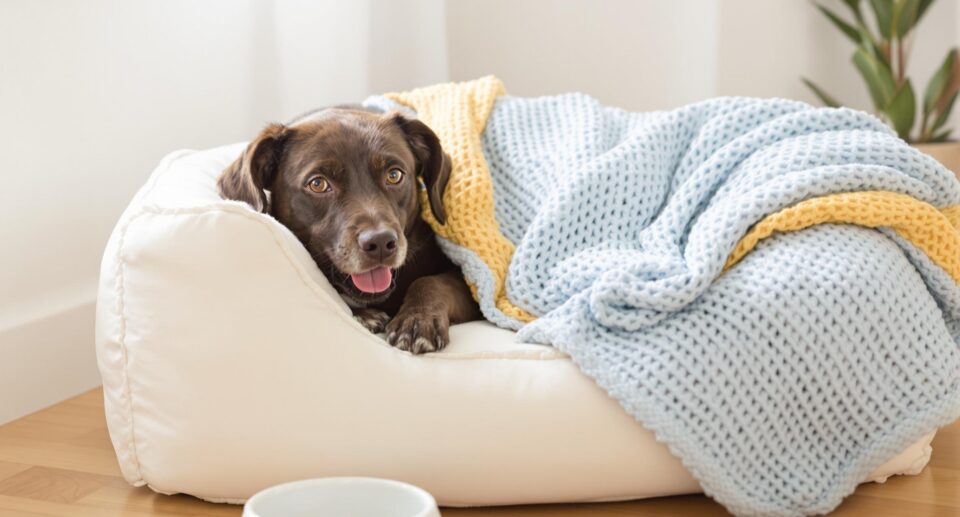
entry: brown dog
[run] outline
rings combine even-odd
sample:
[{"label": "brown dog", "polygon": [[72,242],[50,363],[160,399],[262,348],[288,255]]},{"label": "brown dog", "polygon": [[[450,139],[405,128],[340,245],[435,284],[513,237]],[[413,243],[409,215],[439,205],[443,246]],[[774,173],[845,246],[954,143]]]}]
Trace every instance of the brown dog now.
[{"label": "brown dog", "polygon": [[420,217],[418,176],[426,186],[431,210],[441,224],[446,220],[442,196],[450,171],[449,159],[442,150],[437,136],[425,124],[396,113],[383,114],[356,108],[327,108],[287,125],[270,124],[252,141],[240,157],[223,171],[217,183],[222,197],[246,202],[259,212],[268,213],[290,229],[305,246],[328,279],[352,308],[356,318],[371,332],[385,331],[390,345],[416,354],[440,350],[449,342],[448,325],[480,318],[479,311],[458,269],[442,254],[428,225]]}]

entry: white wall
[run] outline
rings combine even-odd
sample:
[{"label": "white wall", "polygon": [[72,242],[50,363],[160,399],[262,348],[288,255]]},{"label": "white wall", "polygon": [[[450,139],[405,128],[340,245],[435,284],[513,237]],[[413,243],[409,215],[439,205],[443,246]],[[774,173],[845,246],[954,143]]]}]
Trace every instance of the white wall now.
[{"label": "white wall", "polygon": [[712,46],[716,38],[716,15],[719,6],[714,0],[609,0],[590,2],[579,0],[508,0],[456,1],[448,1],[447,31],[451,77],[457,81],[493,73],[502,78],[510,94],[524,96],[544,95],[576,90],[588,93],[607,103],[635,110],[661,109],[714,96],[718,57]]},{"label": "white wall", "polygon": [[[491,73],[501,76],[511,94],[526,96],[578,90],[594,95],[605,102],[636,110],[663,109],[719,95],[777,96],[817,102],[798,78],[806,75],[855,108],[870,108],[867,92],[850,61],[854,48],[807,0],[606,0],[594,2],[579,0],[504,0],[464,1],[449,0],[447,32],[451,79],[463,80]],[[932,7],[920,25],[910,69],[919,93],[950,47],[959,43],[960,6],[956,0],[941,0]],[[846,8],[840,0],[822,0],[840,14],[846,15]]]},{"label": "white wall", "polygon": [[[718,95],[784,96],[813,101],[797,77],[808,75],[854,106],[867,107],[866,92],[848,61],[852,48],[806,0],[203,0],[7,0],[0,2],[0,174],[0,414],[0,423],[98,384],[93,351],[93,301],[101,251],[120,212],[163,154],[179,148],[201,148],[247,139],[268,121],[283,120],[318,106],[359,100],[371,93],[406,89],[449,79],[462,80],[493,73],[502,77],[512,95],[540,95],[580,89],[608,103],[638,110],[664,109]],[[959,42],[960,6],[956,0],[940,0],[923,21],[912,68],[924,84],[948,47]],[[825,0],[842,12],[840,0]]]}]

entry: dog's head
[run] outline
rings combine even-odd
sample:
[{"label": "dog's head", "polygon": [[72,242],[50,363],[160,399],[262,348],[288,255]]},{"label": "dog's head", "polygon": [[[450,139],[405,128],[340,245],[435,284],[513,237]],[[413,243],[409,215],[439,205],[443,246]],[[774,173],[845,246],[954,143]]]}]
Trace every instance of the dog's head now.
[{"label": "dog's head", "polygon": [[266,127],[249,145],[240,157],[222,173],[217,184],[223,197],[246,202],[258,211],[269,213],[293,232],[306,247],[327,277],[352,305],[362,306],[386,301],[395,287],[395,274],[408,257],[408,237],[420,219],[418,176],[426,186],[431,210],[441,225],[446,221],[442,196],[449,174],[449,159],[444,155],[437,137],[425,124],[397,113],[378,114],[361,110],[330,108],[304,121],[288,126],[276,124]]}]

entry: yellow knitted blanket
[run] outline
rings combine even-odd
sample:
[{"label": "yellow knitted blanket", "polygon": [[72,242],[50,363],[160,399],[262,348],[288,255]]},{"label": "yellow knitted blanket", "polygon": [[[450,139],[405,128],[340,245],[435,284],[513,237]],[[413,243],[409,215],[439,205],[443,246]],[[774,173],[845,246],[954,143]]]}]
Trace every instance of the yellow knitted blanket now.
[{"label": "yellow knitted blanket", "polygon": [[[444,195],[447,217],[446,225],[439,225],[429,209],[425,190],[422,194],[423,217],[438,235],[477,254],[495,276],[495,303],[498,309],[510,317],[526,322],[534,320],[535,316],[514,305],[507,297],[505,281],[515,246],[500,232],[494,211],[494,192],[490,172],[482,151],[481,137],[496,98],[505,92],[503,83],[492,75],[474,81],[435,85],[407,92],[386,94],[386,97],[416,110],[419,118],[435,131],[452,160],[451,176]],[[762,240],[777,232],[797,231],[817,224],[832,223],[854,224],[872,228],[888,227],[925,253],[960,284],[960,205],[939,210],[931,205],[906,195],[881,190],[835,194],[809,199],[770,215],[759,222],[743,237],[727,259],[725,270],[736,264]],[[472,293],[477,297],[476,286],[471,285]]]},{"label": "yellow knitted blanket", "polygon": [[[505,90],[500,80],[491,75],[478,80],[462,83],[448,83],[417,89],[410,92],[386,94],[386,96],[417,111],[418,117],[438,135],[443,148],[451,157],[452,169],[444,195],[444,205],[447,211],[446,225],[440,225],[431,213],[425,190],[421,192],[422,216],[439,236],[475,252],[493,273],[495,280],[495,303],[498,309],[510,317],[527,322],[536,318],[510,302],[505,289],[507,270],[514,252],[514,245],[502,235],[494,214],[494,191],[489,169],[482,151],[481,137],[497,96],[505,94]],[[479,300],[475,285],[470,285],[474,298]]]}]

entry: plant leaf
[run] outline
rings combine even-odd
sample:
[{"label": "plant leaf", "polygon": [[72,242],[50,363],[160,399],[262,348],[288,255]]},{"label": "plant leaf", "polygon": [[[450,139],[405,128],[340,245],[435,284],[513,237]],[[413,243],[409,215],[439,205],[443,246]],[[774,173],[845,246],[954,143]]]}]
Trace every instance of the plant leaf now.
[{"label": "plant leaf", "polygon": [[953,70],[957,54],[957,49],[951,49],[942,64],[936,71],[928,83],[924,97],[923,111],[925,116],[930,114],[933,110],[934,106],[940,102],[944,97],[948,95],[947,89]]},{"label": "plant leaf", "polygon": [[816,4],[816,7],[839,29],[850,39],[855,43],[860,43],[860,34],[857,28],[842,19],[830,10],[820,4]]},{"label": "plant leaf", "polygon": [[926,142],[933,143],[939,143],[948,141],[951,134],[953,130],[946,130],[934,136]]},{"label": "plant leaf", "polygon": [[876,18],[881,36],[886,40],[891,39],[892,20],[893,10],[893,0],[870,0],[870,4]]},{"label": "plant leaf", "polygon": [[846,5],[853,13],[855,17],[858,21],[862,21],[862,12],[860,6],[861,0],[843,0]]},{"label": "plant leaf", "polygon": [[934,0],[920,0],[917,11],[916,20],[917,24],[923,16]]},{"label": "plant leaf", "polygon": [[889,105],[884,111],[894,127],[900,138],[909,141],[909,133],[914,123],[916,108],[916,99],[913,89],[909,80],[905,81],[891,101]]},{"label": "plant leaf", "polygon": [[954,93],[947,102],[939,113],[930,130],[931,133],[935,132],[946,124],[952,110],[955,102],[960,92],[954,92]]},{"label": "plant leaf", "polygon": [[858,27],[865,27],[866,24],[864,19],[863,14],[861,7],[861,0],[843,0],[843,1],[851,12],[853,13],[854,17],[857,22]]},{"label": "plant leaf", "polygon": [[953,93],[960,91],[960,53],[954,48],[955,57],[953,63],[952,71],[949,73],[945,90],[940,99],[934,104],[934,109],[938,111],[942,111]]},{"label": "plant leaf", "polygon": [[859,42],[861,46],[874,56],[876,57],[876,59],[890,68],[888,57],[881,49],[877,47],[876,42],[872,35],[866,27],[861,25],[859,29],[861,37]]},{"label": "plant leaf", "polygon": [[894,4],[894,25],[896,29],[896,33],[901,39],[907,35],[913,28],[917,20],[917,14],[920,0],[903,0]]},{"label": "plant leaf", "polygon": [[804,83],[819,99],[825,106],[832,107],[838,107],[842,104],[825,92],[817,85],[810,80],[805,78],[800,78]]},{"label": "plant leaf", "polygon": [[876,111],[885,112],[893,98],[895,90],[895,84],[889,68],[864,48],[860,46],[853,56],[854,63],[866,83],[875,107]]}]

